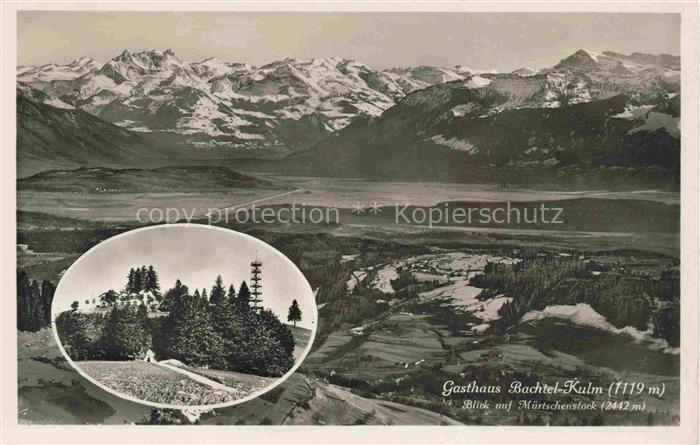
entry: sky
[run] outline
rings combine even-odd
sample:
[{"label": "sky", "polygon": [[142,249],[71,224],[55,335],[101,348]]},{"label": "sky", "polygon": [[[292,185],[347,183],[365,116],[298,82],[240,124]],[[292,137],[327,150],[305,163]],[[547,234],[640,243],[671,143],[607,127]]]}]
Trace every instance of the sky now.
[{"label": "sky", "polygon": [[340,57],[357,60],[377,69],[399,66],[427,65],[449,67],[461,65],[475,69],[495,70],[504,72],[523,67],[538,68],[549,67],[581,48],[599,52],[609,50],[627,54],[634,52],[680,54],[680,14],[586,13],[436,13],[386,12],[350,13],[340,12],[174,12],[22,11],[18,14],[18,65],[35,65],[49,63],[67,63],[81,56],[88,56],[104,63],[126,48],[132,50],[171,49],[184,61],[193,62],[212,57],[231,62],[246,62],[258,66],[284,58]]},{"label": "sky", "polygon": [[264,307],[272,309],[284,323],[293,298],[298,301],[302,312],[302,320],[298,325],[310,329],[315,323],[315,299],[312,291],[303,275],[287,258],[267,244],[232,231],[213,229],[207,226],[184,225],[179,224],[132,232],[105,242],[81,257],[66,273],[61,280],[54,299],[53,313],[67,310],[72,302],[95,298],[110,289],[119,291],[125,287],[129,270],[133,267],[153,265],[158,274],[162,293],[173,286],[177,278],[191,290],[206,288],[209,294],[217,276],[221,275],[226,288],[234,282],[237,291],[243,279],[250,285],[250,262],[257,257],[262,263],[262,303]]}]

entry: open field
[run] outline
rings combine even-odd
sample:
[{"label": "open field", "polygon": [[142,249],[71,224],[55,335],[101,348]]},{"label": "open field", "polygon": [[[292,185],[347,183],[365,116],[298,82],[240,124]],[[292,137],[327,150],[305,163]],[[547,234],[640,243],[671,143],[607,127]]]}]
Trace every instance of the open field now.
[{"label": "open field", "polygon": [[120,424],[137,422],[150,412],[147,406],[125,400],[104,390],[85,379],[67,363],[57,346],[51,329],[44,329],[37,332],[18,332],[18,422],[25,424]]},{"label": "open field", "polygon": [[190,166],[186,167],[165,167],[154,169],[128,169],[84,168],[73,170],[47,171],[18,181],[18,210],[35,211],[57,216],[69,216],[99,221],[136,221],[138,217],[145,222],[147,215],[137,215],[138,209],[178,209],[166,214],[169,222],[200,217],[214,209],[231,207],[290,192],[296,189],[278,181],[244,175],[224,167]]},{"label": "open field", "polygon": [[19,268],[26,270],[28,274],[36,279],[52,279],[68,268],[78,257],[78,254],[53,253],[32,253],[18,252],[17,259],[17,263]]},{"label": "open field", "polygon": [[635,250],[654,252],[663,255],[678,256],[680,252],[679,234],[645,233],[631,235],[606,233],[592,234],[550,231],[539,231],[528,233],[521,233],[517,230],[505,230],[462,227],[424,227],[412,225],[343,225],[328,231],[332,235],[340,237],[367,237],[380,240],[401,242],[402,244],[419,246],[426,245],[436,248],[449,248],[453,246],[494,248],[503,249],[523,248],[536,249],[569,249],[585,251],[602,251]]},{"label": "open field", "polygon": [[[554,244],[590,248],[607,245],[623,248],[647,248],[674,255],[678,255],[679,193],[655,191],[608,192],[603,191],[567,192],[550,191],[506,190],[484,185],[426,183],[419,186],[398,182],[375,182],[363,180],[273,176],[257,179],[262,182],[257,188],[169,193],[72,193],[35,190],[18,191],[19,207],[25,215],[53,214],[55,221],[36,221],[38,217],[31,217],[32,225],[22,222],[21,233],[38,230],[42,224],[66,225],[55,217],[81,218],[82,223],[75,223],[74,227],[86,228],[91,224],[96,229],[101,224],[139,226],[138,216],[144,222],[149,216],[147,212],[153,210],[152,217],[166,219],[171,222],[189,220],[208,224],[206,215],[216,209],[229,209],[237,206],[280,209],[294,203],[305,206],[307,212],[314,207],[339,208],[339,224],[326,224],[273,222],[269,224],[238,223],[233,215],[229,223],[215,212],[214,223],[242,231],[248,231],[260,228],[285,232],[331,232],[340,236],[389,236],[406,243],[414,233],[444,232],[457,231],[453,237],[480,243],[501,243],[508,237],[515,243],[533,243],[547,244],[549,235]],[[397,205],[411,204],[407,215],[414,209],[428,212],[432,209],[447,209],[451,212],[462,208],[500,205],[511,200],[514,206],[529,206],[544,204],[563,208],[561,215],[564,224],[489,224],[442,221],[430,226],[427,222],[413,221],[408,223],[397,216]],[[366,207],[363,213],[352,212],[353,206],[358,202]],[[376,202],[381,208],[377,213],[366,210]]]},{"label": "open field", "polygon": [[137,361],[124,362],[104,361],[80,361],[75,364],[87,374],[104,385],[119,393],[145,401],[164,404],[187,406],[207,405],[223,403],[235,400],[245,396],[242,392],[233,388],[229,391],[215,389],[191,379],[183,375],[153,363]]},{"label": "open field", "polygon": [[324,425],[460,425],[461,423],[447,416],[424,409],[405,405],[389,401],[363,398],[339,386],[315,380],[312,385],[314,392],[312,398],[306,402],[304,406],[300,406],[290,413],[286,424],[297,425],[319,424]]},{"label": "open field", "polygon": [[198,368],[190,366],[177,364],[177,367],[202,376],[214,381],[222,384],[234,389],[237,393],[247,395],[264,389],[278,380],[277,378],[263,377],[249,374],[245,374],[231,371],[225,371],[212,369]]},{"label": "open field", "polygon": [[179,167],[164,167],[153,169],[112,169],[99,167],[95,168],[81,168],[73,170],[58,170],[46,171],[30,177],[18,180],[18,190],[38,192],[54,192],[70,194],[146,193],[160,193],[227,192],[233,190],[257,189],[261,188],[274,189],[280,187],[277,182],[245,175],[224,167],[216,166],[183,166]]},{"label": "open field", "polygon": [[[148,221],[148,211],[154,210],[155,223],[162,217],[169,217],[171,222],[202,217],[211,210],[240,204],[278,194],[280,190],[266,189],[246,189],[233,192],[169,193],[137,193],[69,194],[53,192],[36,192],[22,191],[18,192],[19,210],[47,213],[53,215],[87,219],[99,221],[122,221],[137,222],[139,217],[144,222]],[[138,215],[138,209],[147,209]],[[166,209],[174,209],[168,214]]]},{"label": "open field", "polygon": [[456,201],[500,202],[507,201],[549,201],[582,198],[621,199],[631,199],[646,200],[671,204],[679,203],[680,193],[654,190],[624,191],[591,190],[587,191],[556,191],[517,189],[506,189],[493,185],[448,183],[427,182],[415,183],[388,181],[375,181],[363,179],[286,176],[262,173],[256,176],[266,177],[291,186],[303,189],[301,193],[287,196],[268,202],[269,205],[294,203],[312,206],[351,208],[358,201],[365,204],[377,203],[381,206],[388,206],[409,204],[415,206],[433,206],[441,202]]},{"label": "open field", "polygon": [[[18,419],[21,424],[131,424],[144,421],[151,409],[147,406],[125,400],[98,387],[86,380],[65,361],[55,343],[51,330],[45,329],[36,333],[18,333],[18,372],[19,396]],[[246,403],[203,413],[196,423],[214,425],[300,424],[312,418],[311,423],[342,424],[427,424],[454,423],[450,418],[432,412],[406,405],[369,399],[353,394],[344,388],[319,381],[296,373],[275,389]]]}]

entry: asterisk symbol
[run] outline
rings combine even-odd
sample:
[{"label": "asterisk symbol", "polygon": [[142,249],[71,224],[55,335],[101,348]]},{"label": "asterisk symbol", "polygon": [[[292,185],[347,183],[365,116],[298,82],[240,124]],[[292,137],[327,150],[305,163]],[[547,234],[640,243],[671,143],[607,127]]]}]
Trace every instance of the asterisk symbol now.
[{"label": "asterisk symbol", "polygon": [[353,203],[353,208],[352,213],[356,213],[359,214],[364,212],[364,205],[358,202],[357,201],[354,205]]},{"label": "asterisk symbol", "polygon": [[379,204],[375,201],[371,207],[370,212],[374,214],[380,213],[382,211]]}]

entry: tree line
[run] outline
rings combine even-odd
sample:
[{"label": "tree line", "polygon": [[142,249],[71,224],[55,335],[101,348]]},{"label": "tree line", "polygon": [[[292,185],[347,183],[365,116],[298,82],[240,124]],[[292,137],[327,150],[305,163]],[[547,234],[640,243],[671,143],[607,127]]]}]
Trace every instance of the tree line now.
[{"label": "tree line", "polygon": [[51,322],[51,307],[55,291],[55,287],[51,281],[45,279],[40,283],[36,280],[30,280],[26,271],[18,269],[17,274],[17,329],[21,331],[37,331],[44,327],[50,326]]},{"label": "tree line", "polygon": [[592,275],[591,271],[600,268],[593,262],[586,262],[571,258],[543,259],[527,259],[515,264],[503,264],[487,263],[484,273],[474,276],[470,281],[470,285],[485,289],[478,298],[485,299],[498,294],[505,294],[513,298],[511,302],[504,304],[499,311],[500,319],[493,324],[497,332],[504,332],[510,327],[518,323],[521,317],[528,311],[544,309],[548,305],[572,305],[585,302],[617,328],[632,326],[645,331],[649,322],[653,322],[655,335],[667,340],[671,346],[678,346],[680,342],[680,276],[671,265],[657,277],[643,278],[619,271],[608,271],[598,276]]},{"label": "tree line", "polygon": [[130,294],[137,293],[144,291],[149,291],[155,294],[160,293],[160,287],[157,273],[152,265],[147,267],[145,265],[135,268],[131,268],[128,275],[128,279],[125,291]]},{"label": "tree line", "polygon": [[[146,305],[112,306],[109,311],[84,313],[74,309],[61,313],[57,319],[59,337],[68,354],[75,360],[133,360],[141,358],[151,348],[158,360],[175,359],[192,366],[234,371],[267,376],[281,376],[294,365],[293,353],[295,342],[291,329],[269,309],[252,307],[250,291],[246,283],[242,282],[237,292],[232,284],[226,289],[220,275],[207,295],[206,290],[192,292],[179,280],[162,295],[161,309],[168,312],[166,316],[149,317]],[[301,320],[301,311],[293,302],[289,313],[293,322]]]}]

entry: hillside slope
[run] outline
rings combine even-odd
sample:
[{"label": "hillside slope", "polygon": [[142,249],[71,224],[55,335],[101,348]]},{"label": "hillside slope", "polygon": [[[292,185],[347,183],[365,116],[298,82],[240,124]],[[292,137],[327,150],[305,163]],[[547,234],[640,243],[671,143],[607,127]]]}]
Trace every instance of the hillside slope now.
[{"label": "hillside slope", "polygon": [[135,133],[100,119],[86,112],[58,102],[49,96],[27,87],[19,87],[17,93],[17,161],[18,177],[26,176],[49,168],[66,168],[90,165],[113,166],[146,165],[151,161],[167,159],[165,151],[154,146]]},{"label": "hillside slope", "polygon": [[89,168],[85,167],[72,170],[52,170],[43,172],[18,180],[17,185],[18,190],[88,193],[167,193],[180,192],[184,193],[226,191],[237,189],[251,189],[260,188],[273,189],[281,187],[276,183],[242,174],[225,167],[207,166],[176,166],[150,169],[113,169],[101,167]]},{"label": "hillside slope", "polygon": [[[212,150],[220,157],[249,157],[273,159],[308,148],[363,117],[377,117],[411,93],[448,82],[463,82],[471,88],[487,87],[509,97],[488,111],[494,113],[515,107],[551,108],[606,99],[619,94],[626,94],[643,101],[667,93],[678,93],[680,86],[680,58],[669,55],[598,53],[581,49],[555,65],[541,70],[517,70],[509,74],[488,73],[460,66],[449,68],[422,66],[384,69],[374,69],[358,61],[334,57],[309,59],[287,58],[258,67],[209,58],[198,62],[184,62],[172,50],[124,51],[102,65],[85,57],[65,65],[50,64],[36,67],[21,67],[17,75],[20,81],[54,96],[62,102],[133,131],[157,143]],[[465,113],[465,107],[454,112]]]},{"label": "hillside slope", "polygon": [[603,187],[610,181],[629,185],[650,184],[671,188],[677,187],[680,163],[679,116],[679,96],[663,96],[641,103],[639,99],[621,95],[602,100],[550,108],[531,108],[522,106],[532,97],[518,98],[499,89],[466,85],[462,82],[453,82],[428,88],[411,94],[376,119],[358,120],[311,150],[289,156],[278,166],[280,170],[327,176],[362,177],[380,179],[499,183],[507,185],[591,186]]},{"label": "hillside slope", "polygon": [[287,58],[256,67],[243,63],[221,61],[211,58],[196,62],[184,62],[171,50],[154,50],[134,52],[125,50],[102,65],[88,58],[81,58],[67,65],[50,64],[36,67],[21,67],[18,77],[20,81],[55,96],[66,103],[113,123],[138,132],[153,140],[189,147],[213,149],[229,156],[245,156],[248,150],[255,150],[257,157],[274,157],[307,148],[361,115],[377,116],[406,94],[436,83],[465,78],[470,73],[435,67],[396,68],[388,70],[376,70],[356,61],[339,58],[294,59]]}]

